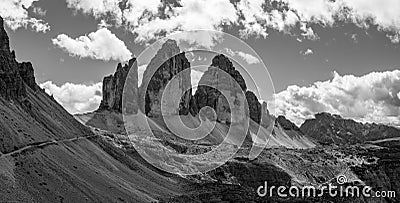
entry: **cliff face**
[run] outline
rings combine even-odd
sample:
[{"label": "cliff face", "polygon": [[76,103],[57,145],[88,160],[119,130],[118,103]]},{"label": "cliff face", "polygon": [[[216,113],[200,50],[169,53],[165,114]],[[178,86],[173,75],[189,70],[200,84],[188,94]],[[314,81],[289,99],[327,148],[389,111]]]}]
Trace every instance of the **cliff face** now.
[{"label": "cliff face", "polygon": [[9,39],[4,29],[3,20],[0,16],[0,44],[1,42],[0,51],[0,95],[6,99],[14,99],[19,100],[27,96],[26,87],[24,83],[33,90],[36,90],[37,88],[35,81],[33,68],[31,63],[18,63],[15,58],[15,52],[10,50],[9,43]]},{"label": "cliff face", "polygon": [[[161,114],[161,99],[163,94],[172,98],[181,98],[178,107],[173,106],[171,107],[167,104],[164,114],[176,114],[187,115],[189,112],[189,107],[192,93],[190,88],[191,86],[191,82],[190,71],[183,71],[190,68],[190,64],[185,55],[185,53],[181,52],[175,40],[167,40],[162,46],[161,48],[152,59],[144,72],[142,85],[140,89],[140,99],[145,98],[144,105],[142,105],[142,110],[147,115],[151,117],[159,117]],[[170,85],[166,88],[169,81]],[[185,72],[180,73],[181,71]]]},{"label": "cliff face", "polygon": [[400,130],[396,128],[379,124],[366,124],[360,123],[350,119],[344,119],[338,115],[332,115],[328,113],[320,113],[315,115],[315,119],[311,119],[307,120],[302,124],[300,128],[302,132],[316,140],[322,143],[334,143],[339,144],[352,143],[356,143],[387,138],[398,137],[400,136]]},{"label": "cliff face", "polygon": [[[239,122],[243,120],[246,114],[245,109],[245,101],[246,99],[245,92],[247,88],[243,78],[235,68],[230,60],[225,56],[221,54],[214,57],[210,66],[200,79],[198,88],[194,96],[195,104],[194,108],[198,111],[204,107],[208,106],[215,110],[216,115],[211,114],[211,111],[206,110],[204,113],[209,119],[218,121],[222,123],[230,123]],[[231,103],[232,109],[229,107]]]},{"label": "cliff face", "polygon": [[103,79],[103,84],[102,93],[103,97],[98,110],[109,110],[118,112],[122,114],[122,106],[123,92],[126,79],[130,70],[133,69],[129,76],[133,78],[129,80],[130,84],[130,90],[136,94],[138,90],[137,69],[137,63],[135,63],[136,59],[134,58],[129,61],[129,63],[124,66],[120,63],[118,64],[116,72],[112,75],[108,76]]},{"label": "cliff face", "polygon": [[[245,95],[246,95],[247,103],[248,103],[249,115],[252,120],[259,124],[260,124],[262,116],[262,106],[258,100],[258,99],[254,93],[250,91],[247,91]],[[266,113],[265,111],[264,113]]]}]

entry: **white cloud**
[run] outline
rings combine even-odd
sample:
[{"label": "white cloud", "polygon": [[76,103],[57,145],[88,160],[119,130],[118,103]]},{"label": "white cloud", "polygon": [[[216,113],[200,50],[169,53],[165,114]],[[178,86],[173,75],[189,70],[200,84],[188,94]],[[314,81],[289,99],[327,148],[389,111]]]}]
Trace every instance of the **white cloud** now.
[{"label": "white cloud", "polygon": [[225,53],[226,53],[232,57],[237,56],[238,56],[246,62],[246,63],[251,64],[255,64],[260,63],[260,60],[256,57],[255,56],[248,53],[247,53],[240,51],[233,51],[233,50],[229,48],[226,48],[224,49]]},{"label": "white cloud", "polygon": [[34,18],[29,16],[28,9],[32,7],[34,2],[39,0],[2,0],[0,3],[0,16],[2,16],[7,26],[14,30],[22,27],[26,28],[29,27],[38,32],[45,32],[49,30],[50,26],[45,22],[43,20]]},{"label": "white cloud", "polygon": [[255,64],[260,63],[259,59],[256,57],[250,54],[239,51],[237,51],[236,54],[249,64]]},{"label": "white cloud", "polygon": [[97,18],[101,18],[106,16],[107,15],[111,15],[115,21],[117,19],[117,23],[121,23],[122,16],[122,12],[120,8],[119,9],[119,4],[123,1],[119,0],[66,0],[68,8],[73,8],[92,15],[96,17]]},{"label": "white cloud", "polygon": [[302,87],[295,85],[290,86],[285,90],[276,94],[275,109],[277,114],[285,115],[285,116],[299,125],[306,119],[312,118],[315,113],[322,112],[328,112],[341,115],[347,118],[351,118],[359,121],[366,122],[389,123],[400,124],[400,70],[383,72],[375,72],[359,77],[351,75],[346,75],[342,76],[335,72],[332,80],[320,82],[316,82],[310,86],[304,86]]},{"label": "white cloud", "polygon": [[40,87],[45,89],[46,93],[53,96],[57,102],[61,104],[68,112],[72,114],[89,112],[97,109],[101,101],[102,97],[102,83],[100,82],[95,84],[89,85],[80,84],[66,83],[60,86],[58,86],[51,81],[48,81],[41,84],[40,83]]},{"label": "white cloud", "polygon": [[136,42],[145,42],[156,39],[161,35],[196,29],[204,29],[221,30],[226,25],[238,25],[241,36],[245,38],[251,35],[267,38],[269,30],[275,30],[307,39],[314,40],[318,39],[318,34],[311,28],[316,24],[327,26],[334,26],[338,22],[350,22],[364,28],[370,25],[376,25],[380,31],[384,31],[393,43],[398,43],[400,31],[400,14],[398,10],[400,6],[400,0],[387,0],[383,3],[379,0],[333,0],[241,0],[233,2],[226,0],[180,0],[173,4],[158,0],[67,0],[68,6],[99,18],[107,18],[111,16],[118,26],[124,26],[137,35]]},{"label": "white cloud", "polygon": [[[242,17],[239,22],[244,26],[241,32],[242,36],[254,35],[266,37],[268,34],[267,29],[272,29],[285,32],[292,30],[302,32],[299,34],[305,38],[313,40],[318,39],[318,36],[310,26],[314,24],[319,24],[325,26],[334,26],[337,21],[345,21],[354,23],[359,26],[366,28],[371,24],[377,25],[379,30],[391,33],[387,35],[393,43],[398,43],[398,37],[400,33],[400,14],[398,10],[400,7],[400,1],[396,0],[388,0],[383,3],[379,0],[338,0],[334,1],[328,0],[272,0],[268,1],[258,0],[242,0],[237,3],[237,10],[241,13]],[[285,3],[285,9],[277,7],[270,7],[272,2]],[[269,10],[262,7],[269,7]],[[299,23],[300,27],[297,27]]]},{"label": "white cloud", "polygon": [[[227,0],[215,0],[211,1],[203,0],[180,0],[178,4],[166,6],[159,0],[128,0],[125,5],[126,8],[122,10],[113,5],[118,5],[119,0],[111,0],[105,1],[112,5],[107,8],[102,0],[98,0],[94,2],[87,0],[67,0],[70,7],[95,16],[99,18],[107,14],[111,14],[117,22],[117,26],[122,25],[138,36],[134,40],[139,43],[145,42],[146,43],[167,34],[172,34],[181,31],[187,31],[199,29],[221,30],[223,25],[229,25],[237,21],[238,17],[235,7]],[[207,37],[201,34],[199,43],[207,47],[213,44],[214,36]],[[193,40],[193,36],[187,39]]]},{"label": "white cloud", "polygon": [[300,51],[301,54],[305,56],[311,55],[314,54],[313,50],[309,48],[303,51]]},{"label": "white cloud", "polygon": [[105,61],[114,60],[123,62],[128,60],[131,58],[132,54],[128,49],[124,43],[114,34],[106,28],[101,28],[95,32],[90,33],[86,36],[81,36],[75,39],[72,38],[64,34],[60,34],[56,38],[52,40],[53,44],[61,48],[72,56],[76,56],[84,58],[89,58],[103,60]]}]

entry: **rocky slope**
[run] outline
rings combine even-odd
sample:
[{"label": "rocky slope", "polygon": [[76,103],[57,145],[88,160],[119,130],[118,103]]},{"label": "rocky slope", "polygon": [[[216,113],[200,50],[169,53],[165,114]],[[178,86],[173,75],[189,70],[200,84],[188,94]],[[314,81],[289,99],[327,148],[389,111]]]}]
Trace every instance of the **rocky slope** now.
[{"label": "rocky slope", "polygon": [[315,119],[311,119],[307,120],[302,124],[300,128],[302,132],[311,138],[321,143],[351,144],[387,138],[398,137],[400,136],[400,129],[380,124],[372,124],[368,123],[366,124],[360,123],[350,119],[345,119],[338,115],[332,115],[328,113],[320,113],[315,115]]},{"label": "rocky slope", "polygon": [[171,177],[158,171],[141,159],[137,153],[132,152],[128,155],[103,139],[101,135],[96,135],[87,127],[79,123],[52,98],[39,88],[35,82],[32,65],[28,63],[18,63],[15,59],[15,54],[9,50],[9,41],[3,26],[3,21],[0,17],[0,163],[0,201],[7,202],[153,202],[160,197],[176,194],[180,194],[181,188],[177,177]]}]

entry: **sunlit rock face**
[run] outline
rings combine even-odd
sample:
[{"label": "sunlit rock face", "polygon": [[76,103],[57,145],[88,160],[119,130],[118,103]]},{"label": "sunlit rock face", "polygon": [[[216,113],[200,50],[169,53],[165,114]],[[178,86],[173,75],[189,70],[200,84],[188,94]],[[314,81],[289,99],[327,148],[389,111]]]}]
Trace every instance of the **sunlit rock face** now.
[{"label": "sunlit rock face", "polygon": [[118,64],[116,72],[112,75],[108,76],[103,79],[102,95],[102,100],[98,110],[109,110],[113,111],[122,112],[122,103],[124,87],[129,72],[129,90],[133,92],[137,96],[132,96],[130,102],[137,104],[138,81],[137,76],[137,63],[135,63],[136,59],[134,58],[130,60],[129,59],[129,63],[124,65],[123,67],[121,63]]},{"label": "sunlit rock face", "polygon": [[6,99],[14,99],[19,100],[27,96],[26,88],[25,84],[34,91],[37,87],[34,76],[34,71],[31,63],[29,62],[18,63],[15,58],[15,52],[10,50],[9,43],[9,39],[3,25],[3,20],[0,16],[0,96]]},{"label": "sunlit rock face", "polygon": [[[152,117],[159,117],[163,114],[172,115],[187,115],[189,112],[189,106],[192,95],[191,90],[191,79],[189,70],[185,71],[183,70],[190,69],[190,64],[183,51],[181,52],[175,40],[167,40],[162,46],[161,48],[151,60],[144,73],[143,80],[140,90],[140,99],[142,99],[144,94],[145,102],[141,107],[147,116]],[[163,107],[163,113],[161,109],[162,102],[164,102]],[[167,98],[162,99],[163,95],[167,95]],[[168,103],[170,102],[174,102],[178,104]],[[175,101],[180,99],[180,101],[176,102]]]},{"label": "sunlit rock face", "polygon": [[200,110],[204,107],[211,107],[215,112],[215,114],[211,114],[206,111],[204,112],[210,120],[215,120],[222,123],[233,123],[240,122],[245,119],[246,113],[246,99],[245,92],[247,88],[243,78],[235,68],[230,60],[225,56],[221,54],[214,57],[211,65],[203,75],[199,82],[198,88],[194,96],[195,97],[196,109],[202,113]]}]

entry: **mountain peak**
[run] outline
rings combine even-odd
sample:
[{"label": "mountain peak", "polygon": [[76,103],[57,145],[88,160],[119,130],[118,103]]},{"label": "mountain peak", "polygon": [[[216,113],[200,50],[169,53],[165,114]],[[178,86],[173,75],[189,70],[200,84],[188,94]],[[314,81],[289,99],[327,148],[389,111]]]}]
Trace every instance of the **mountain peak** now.
[{"label": "mountain peak", "polygon": [[9,39],[7,34],[4,28],[4,22],[2,17],[0,15],[0,52],[4,52],[8,53],[10,52],[9,43]]},{"label": "mountain peak", "polygon": [[328,113],[329,112],[322,112],[315,114],[315,118],[318,119],[343,119],[340,115]]},{"label": "mountain peak", "polygon": [[356,143],[361,143],[367,141],[389,138],[398,137],[400,134],[400,130],[393,127],[382,125],[369,124],[365,124],[349,119],[342,118],[341,116],[323,112],[325,113],[319,113],[315,115],[315,119],[308,119],[302,124],[300,128],[303,133],[322,143],[333,143],[337,144]]},{"label": "mountain peak", "polygon": [[162,59],[167,59],[175,55],[180,53],[180,49],[176,41],[171,39],[169,39],[165,41],[160,49],[157,51],[156,58],[159,57],[164,58]]}]

